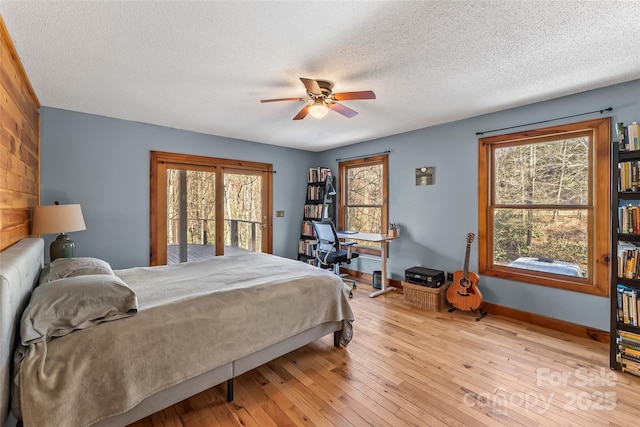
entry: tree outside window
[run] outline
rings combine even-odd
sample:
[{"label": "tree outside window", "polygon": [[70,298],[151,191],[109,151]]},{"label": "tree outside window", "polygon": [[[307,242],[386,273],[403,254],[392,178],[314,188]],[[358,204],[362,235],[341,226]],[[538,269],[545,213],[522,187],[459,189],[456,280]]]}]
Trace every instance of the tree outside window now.
[{"label": "tree outside window", "polygon": [[[342,230],[350,230],[368,233],[386,233],[388,226],[388,155],[379,155],[371,157],[339,162],[339,195],[340,199],[338,227]],[[358,241],[359,252],[380,255],[380,244],[370,242]]]},{"label": "tree outside window", "polygon": [[609,118],[479,139],[479,267],[482,274],[590,293],[604,295],[608,293],[608,280],[609,168],[610,124]]}]

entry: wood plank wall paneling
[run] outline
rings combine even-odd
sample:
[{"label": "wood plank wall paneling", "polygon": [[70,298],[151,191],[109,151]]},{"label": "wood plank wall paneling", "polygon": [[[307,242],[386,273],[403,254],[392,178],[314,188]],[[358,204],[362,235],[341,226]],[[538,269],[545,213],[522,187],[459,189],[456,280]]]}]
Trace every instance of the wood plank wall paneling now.
[{"label": "wood plank wall paneling", "polygon": [[39,166],[40,162],[40,149],[39,102],[26,74],[1,15],[0,17],[0,182],[0,250],[5,249],[29,234],[31,208],[39,204],[40,186]]}]

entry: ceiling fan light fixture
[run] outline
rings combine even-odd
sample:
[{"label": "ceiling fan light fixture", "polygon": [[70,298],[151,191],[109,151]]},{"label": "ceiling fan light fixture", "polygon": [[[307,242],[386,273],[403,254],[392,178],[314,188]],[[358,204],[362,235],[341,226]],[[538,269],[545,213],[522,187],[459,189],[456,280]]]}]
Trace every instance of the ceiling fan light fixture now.
[{"label": "ceiling fan light fixture", "polygon": [[347,118],[352,118],[358,114],[358,112],[341,104],[339,101],[353,100],[376,99],[375,93],[371,90],[350,92],[332,93],[333,83],[325,80],[317,80],[300,77],[306,89],[307,98],[296,98],[292,97],[286,98],[264,99],[260,102],[267,103],[281,101],[312,101],[308,103],[293,117],[293,120],[301,120],[310,115],[315,118],[322,118],[328,114],[329,108]]},{"label": "ceiling fan light fixture", "polygon": [[320,99],[316,99],[312,105],[310,106],[308,110],[309,114],[315,118],[322,118],[327,115],[329,109],[328,108],[324,102],[324,101]]}]

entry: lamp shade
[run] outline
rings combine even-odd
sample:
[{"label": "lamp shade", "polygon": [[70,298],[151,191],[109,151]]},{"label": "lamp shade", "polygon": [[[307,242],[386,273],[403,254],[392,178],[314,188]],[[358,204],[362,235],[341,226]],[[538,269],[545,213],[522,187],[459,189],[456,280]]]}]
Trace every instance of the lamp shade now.
[{"label": "lamp shade", "polygon": [[36,206],[33,211],[32,226],[31,234],[47,234],[64,233],[76,231],[86,230],[86,228],[80,204],[71,204],[63,205],[55,204],[57,205]]}]

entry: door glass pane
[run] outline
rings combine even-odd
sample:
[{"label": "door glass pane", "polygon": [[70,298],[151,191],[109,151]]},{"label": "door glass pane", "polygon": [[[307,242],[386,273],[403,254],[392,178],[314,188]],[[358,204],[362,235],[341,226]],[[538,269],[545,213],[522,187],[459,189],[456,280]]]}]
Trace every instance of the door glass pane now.
[{"label": "door glass pane", "polygon": [[494,249],[493,258],[495,264],[518,268],[571,276],[584,277],[589,277],[588,264],[588,211],[584,209],[567,210],[557,209],[494,209]]},{"label": "door glass pane", "polygon": [[178,169],[167,169],[167,264],[174,264],[182,262],[202,260],[215,256],[215,172]]},{"label": "door glass pane", "polygon": [[224,210],[224,228],[225,254],[232,253],[239,248],[256,252],[262,252],[262,226],[263,222],[262,201],[262,175],[245,173],[240,172],[234,173],[224,172],[224,195],[225,199]]}]

